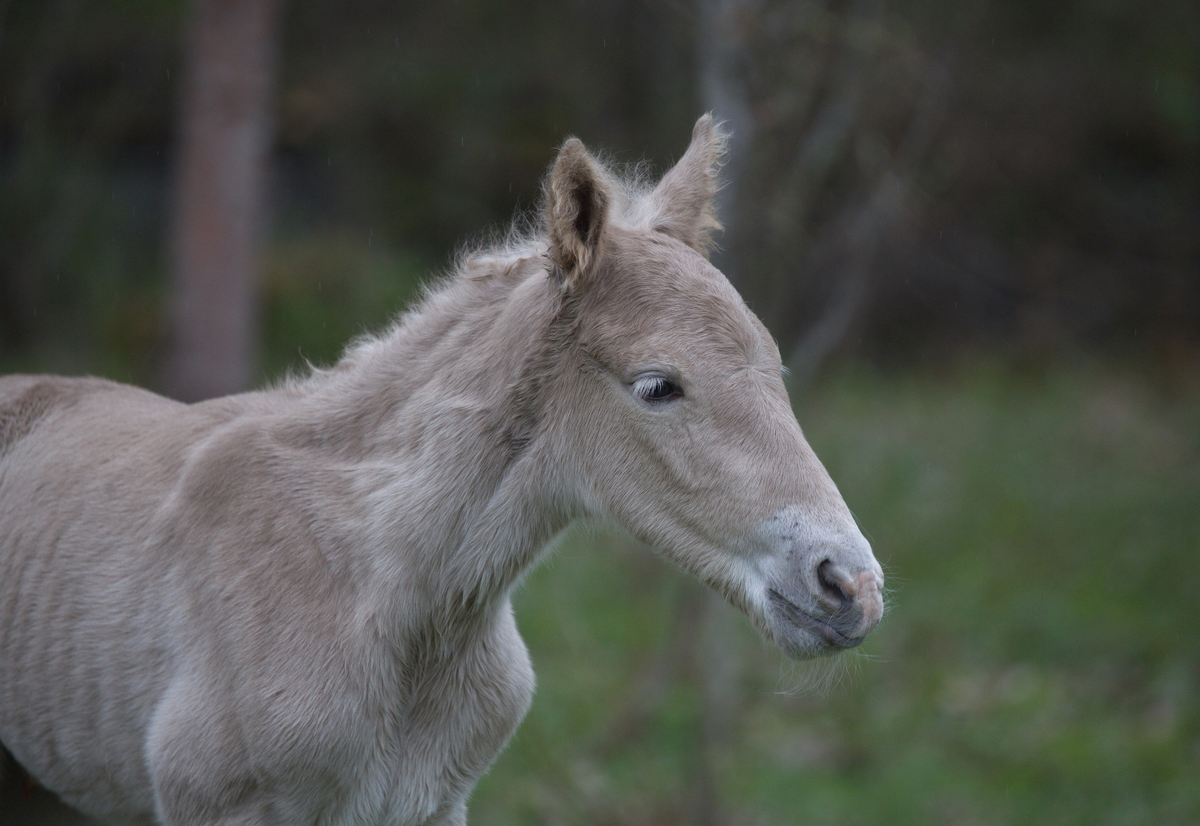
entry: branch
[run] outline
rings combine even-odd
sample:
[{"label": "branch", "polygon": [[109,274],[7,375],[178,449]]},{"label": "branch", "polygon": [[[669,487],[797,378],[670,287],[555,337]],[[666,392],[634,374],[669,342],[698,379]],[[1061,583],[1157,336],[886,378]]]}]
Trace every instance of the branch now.
[{"label": "branch", "polygon": [[905,205],[916,171],[926,158],[938,127],[945,118],[951,91],[952,59],[946,58],[934,64],[926,76],[922,91],[892,167],[882,176],[871,195],[855,214],[845,215],[837,224],[846,227],[845,236],[851,255],[844,275],[818,321],[793,349],[786,362],[791,376],[790,383],[794,390],[805,387],[828,356],[844,338],[863,303],[881,239]]}]

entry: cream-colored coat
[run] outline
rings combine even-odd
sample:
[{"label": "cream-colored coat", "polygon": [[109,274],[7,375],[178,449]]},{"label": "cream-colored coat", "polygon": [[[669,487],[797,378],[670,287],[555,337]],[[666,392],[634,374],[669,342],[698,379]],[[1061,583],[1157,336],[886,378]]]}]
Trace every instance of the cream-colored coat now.
[{"label": "cream-colored coat", "polygon": [[188,405],[103,380],[18,376],[0,379],[0,742],[34,778],[85,812],[119,821],[171,824],[464,824],[469,791],[517,727],[531,700],[535,679],[513,619],[509,593],[558,531],[580,516],[612,519],[721,592],[790,656],[809,656],[857,644],[880,618],[882,575],[839,494],[801,435],[782,384],[778,352],[769,335],[706,256],[722,137],[706,116],[679,164],[654,189],[618,179],[573,140],[565,144],[547,181],[542,230],[524,240],[465,258],[457,273],[382,336],[355,343],[335,367],[273,389]]}]

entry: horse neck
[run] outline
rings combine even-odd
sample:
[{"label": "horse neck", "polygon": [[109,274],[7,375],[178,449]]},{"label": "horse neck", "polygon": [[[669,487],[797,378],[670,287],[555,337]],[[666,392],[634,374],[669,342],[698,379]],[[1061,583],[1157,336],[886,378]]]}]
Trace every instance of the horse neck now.
[{"label": "horse neck", "polygon": [[557,289],[540,269],[524,262],[480,278],[468,270],[382,337],[359,345],[336,367],[318,379],[311,438],[329,450],[354,491],[356,547],[367,556],[367,572],[383,602],[403,605],[410,626],[415,611],[443,622],[481,613],[499,601],[536,559],[547,542],[570,521],[575,509],[563,496],[566,485],[544,438],[543,389],[564,357],[556,331],[562,324]]}]

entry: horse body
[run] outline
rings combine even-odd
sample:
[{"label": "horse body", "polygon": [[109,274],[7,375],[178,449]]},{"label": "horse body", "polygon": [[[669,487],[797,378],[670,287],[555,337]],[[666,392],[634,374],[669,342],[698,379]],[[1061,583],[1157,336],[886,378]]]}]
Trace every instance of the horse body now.
[{"label": "horse body", "polygon": [[704,256],[721,136],[702,118],[685,158],[650,192],[623,185],[573,141],[565,146],[547,183],[546,234],[464,261],[455,277],[382,336],[354,344],[337,366],[272,389],[185,406],[137,389],[94,379],[0,378],[0,741],[37,780],[83,811],[119,821],[172,824],[463,824],[466,796],[522,719],[533,694],[533,672],[512,616],[509,593],[557,533],[579,516],[611,518],[725,595],[790,656],[811,656],[858,643],[880,618],[882,575],[835,488],[803,439],[787,404],[774,343]]},{"label": "horse body", "polygon": [[[82,810],[119,819],[147,815],[176,783],[198,812],[271,807],[280,823],[309,822],[315,809],[327,823],[425,823],[462,798],[523,717],[534,687],[527,654],[515,628],[506,592],[487,602],[477,595],[488,569],[452,570],[447,561],[470,555],[473,531],[489,533],[489,559],[537,552],[565,520],[536,499],[545,475],[526,485],[509,465],[510,445],[487,438],[511,418],[508,405],[484,397],[514,381],[501,364],[473,362],[475,395],[447,400],[445,374],[459,372],[456,363],[405,371],[406,382],[390,380],[392,349],[419,350],[425,343],[408,331],[358,364],[312,378],[301,390],[255,393],[186,406],[131,388],[99,380],[19,377],[0,380],[0,411],[31,410],[27,431],[0,459],[0,547],[19,551],[2,557],[0,708],[5,708],[3,739],[32,775]],[[504,471],[541,520],[524,525],[509,509],[501,526],[487,513]],[[504,339],[515,327],[474,341],[483,354],[524,364]],[[378,414],[380,386],[394,394],[394,413]],[[517,295],[513,322],[527,323],[532,307]],[[152,775],[152,766],[177,765],[191,776]],[[29,536],[30,514],[47,532]],[[431,467],[466,469],[460,474],[432,473]],[[463,334],[438,328],[430,337]]]}]

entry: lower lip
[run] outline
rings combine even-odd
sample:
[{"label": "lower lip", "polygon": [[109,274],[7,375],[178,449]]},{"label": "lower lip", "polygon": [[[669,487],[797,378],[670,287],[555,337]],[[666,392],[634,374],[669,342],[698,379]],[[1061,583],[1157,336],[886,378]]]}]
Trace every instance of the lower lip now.
[{"label": "lower lip", "polygon": [[789,619],[813,633],[832,646],[843,649],[853,648],[861,644],[862,639],[852,639],[842,634],[828,624],[810,615],[773,589],[769,589],[768,595],[772,602],[779,606]]}]

